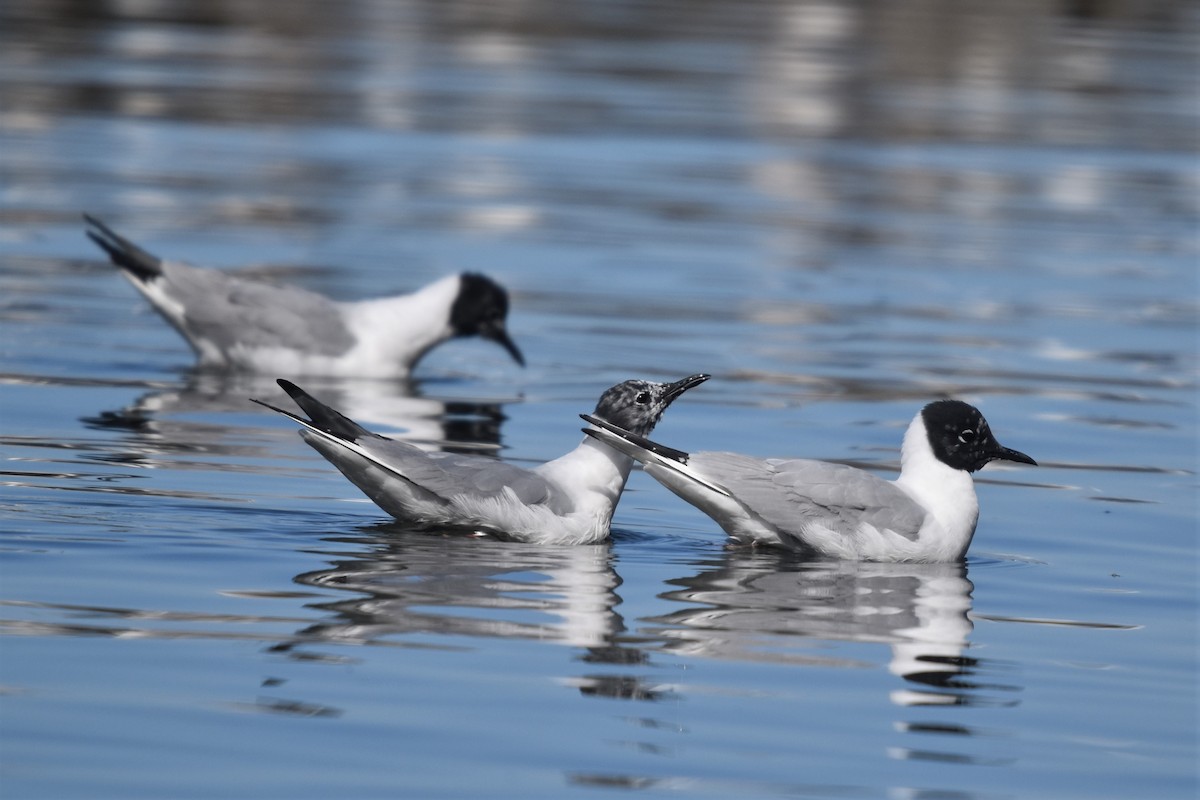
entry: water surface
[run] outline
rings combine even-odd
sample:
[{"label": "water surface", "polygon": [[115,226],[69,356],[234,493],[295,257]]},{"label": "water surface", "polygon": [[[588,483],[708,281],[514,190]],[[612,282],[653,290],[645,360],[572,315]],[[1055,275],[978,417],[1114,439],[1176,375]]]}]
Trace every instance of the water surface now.
[{"label": "water surface", "polygon": [[[994,8],[845,3],[541,4],[438,2],[73,4],[17,1],[0,8],[0,509],[0,790],[19,798],[780,796],[785,797],[1192,797],[1196,790],[1197,157],[1196,11],[1185,3],[1027,4]],[[994,464],[977,477],[983,517],[967,564],[923,566],[821,563],[726,545],[715,523],[635,472],[606,545],[560,548],[414,533],[392,523],[296,436],[292,425],[246,400],[286,401],[270,379],[194,373],[189,350],[82,237],[82,211],[93,212],[155,253],[287,280],[345,299],[409,289],[456,270],[487,271],[513,291],[511,330],[530,362],[523,371],[487,342],[457,341],[435,352],[409,381],[303,379],[301,385],[365,424],[414,441],[532,464],[565,453],[603,388],[629,377],[716,376],[671,407],[656,437],[675,447],[838,459],[894,477],[903,427],[925,401],[953,395],[980,405],[1001,441],[1036,457],[1039,468]]]}]

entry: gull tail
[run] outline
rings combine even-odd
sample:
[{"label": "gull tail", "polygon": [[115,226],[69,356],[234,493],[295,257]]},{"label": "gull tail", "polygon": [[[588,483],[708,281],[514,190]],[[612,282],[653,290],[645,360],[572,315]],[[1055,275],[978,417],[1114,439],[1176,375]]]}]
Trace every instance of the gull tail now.
[{"label": "gull tail", "polygon": [[[403,472],[401,465],[390,463],[369,443],[365,446],[359,441],[367,438],[394,448],[410,449],[419,455],[425,455],[415,448],[369,431],[341,413],[317,400],[289,381],[277,378],[277,383],[310,418],[308,419],[252,397],[252,402],[281,414],[302,426],[300,433],[305,442],[315,449],[379,506],[400,519],[411,519],[405,507],[407,501],[441,504],[447,503],[445,498],[419,484]],[[395,479],[410,488],[401,491]]]},{"label": "gull tail", "polygon": [[277,383],[311,419],[306,419],[298,415],[251,397],[251,401],[290,418],[304,427],[327,438],[333,438],[345,443],[352,443],[361,438],[387,438],[371,432],[341,413],[317,400],[293,383],[285,379],[277,379]]},{"label": "gull tail", "polygon": [[90,227],[85,234],[96,244],[107,253],[112,262],[142,281],[147,281],[162,275],[162,260],[121,236],[95,217],[85,213],[83,217]]},{"label": "gull tail", "polygon": [[589,414],[581,414],[581,418],[596,427],[583,429],[584,433],[643,464],[656,479],[664,480],[659,472],[672,473],[722,496],[731,497],[728,491],[698,475],[688,464],[689,456],[687,452],[667,447]]}]

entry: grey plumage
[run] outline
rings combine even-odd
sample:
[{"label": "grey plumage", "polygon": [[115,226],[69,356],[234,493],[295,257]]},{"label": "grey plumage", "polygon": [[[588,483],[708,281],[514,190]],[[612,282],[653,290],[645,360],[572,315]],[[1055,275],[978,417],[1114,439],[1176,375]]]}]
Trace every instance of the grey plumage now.
[{"label": "grey plumage", "polygon": [[[163,268],[164,276],[187,309],[188,328],[184,333],[186,338],[212,341],[221,351],[236,347],[269,347],[282,345],[307,352],[337,357],[350,351],[355,342],[336,304],[324,296],[293,286],[267,284],[234,277],[219,271],[196,268],[168,261]],[[272,309],[270,314],[263,314],[264,308]]]},{"label": "grey plumage", "polygon": [[893,484],[865,471],[844,465],[812,460],[757,459],[733,453],[699,452],[690,457],[689,464],[713,482],[718,483],[749,510],[780,531],[821,523],[843,536],[854,536],[863,522],[915,541],[927,514],[922,508]]},{"label": "grey plumage", "polygon": [[84,215],[87,222],[95,228],[86,232],[130,278],[141,290],[154,290],[153,284],[161,283],[168,287],[171,300],[183,309],[183,318],[168,313],[161,304],[152,303],[162,316],[182,334],[199,354],[203,355],[201,342],[209,342],[223,352],[238,346],[253,348],[282,346],[328,356],[344,355],[356,342],[345,324],[339,304],[321,295],[295,286],[274,284],[240,277],[225,272],[157,258],[118,234],[95,217]]},{"label": "grey plumage", "polygon": [[[422,525],[426,520],[412,518],[412,502],[400,501],[391,487],[396,478],[408,484],[421,501],[449,509],[458,497],[469,494],[477,501],[507,499],[510,495],[524,505],[544,507],[555,514],[569,513],[574,509],[570,498],[558,487],[531,471],[508,463],[479,456],[425,451],[406,443],[377,436],[356,440],[365,455],[350,452],[343,446],[303,429],[301,437],[335,466],[376,504],[393,516]],[[476,523],[466,526],[473,530],[484,530],[489,526]],[[431,525],[446,524],[430,520]]]},{"label": "grey plumage", "polygon": [[[394,509],[385,488],[395,477],[407,483],[427,501],[450,505],[454,496],[466,492],[485,498],[501,495],[508,488],[525,504],[545,504],[559,513],[569,510],[567,500],[553,485],[529,470],[487,457],[441,452],[428,452],[405,442],[394,440],[368,430],[339,412],[317,400],[289,380],[280,379],[276,382],[311,419],[307,419],[259,400],[254,402],[286,416],[305,427],[299,432],[305,442],[322,454],[381,507],[397,516],[404,516],[402,509]],[[345,444],[354,444],[359,452],[348,450]]]},{"label": "grey plumage", "polygon": [[[424,451],[416,447],[372,433],[282,378],[276,382],[310,416],[310,420],[258,400],[254,401],[301,424],[301,436],[381,508],[413,527],[485,532],[519,540],[549,543],[590,543],[606,538],[611,517],[633,462],[627,457],[586,437],[578,447],[562,457],[530,469],[479,456]],[[597,404],[595,414],[648,434],[674,399],[709,376],[697,375],[669,384],[631,380],[608,389]]]}]

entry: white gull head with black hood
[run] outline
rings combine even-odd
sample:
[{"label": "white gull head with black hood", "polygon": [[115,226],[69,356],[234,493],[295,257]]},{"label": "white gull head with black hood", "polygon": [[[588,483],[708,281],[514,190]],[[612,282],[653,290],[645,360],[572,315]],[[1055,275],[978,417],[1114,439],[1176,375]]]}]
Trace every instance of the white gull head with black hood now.
[{"label": "white gull head with black hood", "polygon": [[[530,470],[480,455],[427,452],[412,445],[374,434],[311,396],[291,382],[281,379],[277,383],[310,418],[305,418],[263,402],[254,401],[301,424],[301,436],[382,509],[412,528],[492,534],[507,539],[548,544],[591,544],[608,538],[612,516],[632,468],[632,458],[586,435],[576,449]],[[633,379],[609,388],[599,400],[593,416],[641,436],[649,434],[670,404],[684,392],[709,378],[700,373],[669,384]]]}]

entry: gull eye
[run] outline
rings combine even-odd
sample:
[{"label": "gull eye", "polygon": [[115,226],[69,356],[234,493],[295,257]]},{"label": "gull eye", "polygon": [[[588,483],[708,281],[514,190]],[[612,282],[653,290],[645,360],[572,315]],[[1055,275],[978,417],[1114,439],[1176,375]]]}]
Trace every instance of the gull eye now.
[{"label": "gull eye", "polygon": [[635,398],[635,402],[640,405],[645,405],[649,403],[651,398],[650,393],[645,391],[642,391],[637,394]]},{"label": "gull eye", "polygon": [[964,444],[971,444],[976,438],[976,432],[973,430],[968,428],[960,432],[958,436],[959,441]]}]

